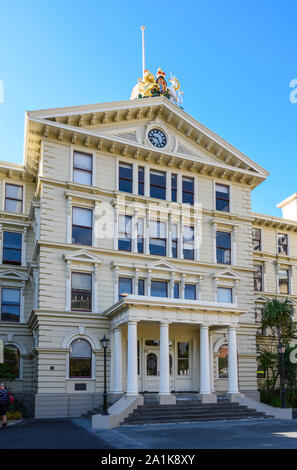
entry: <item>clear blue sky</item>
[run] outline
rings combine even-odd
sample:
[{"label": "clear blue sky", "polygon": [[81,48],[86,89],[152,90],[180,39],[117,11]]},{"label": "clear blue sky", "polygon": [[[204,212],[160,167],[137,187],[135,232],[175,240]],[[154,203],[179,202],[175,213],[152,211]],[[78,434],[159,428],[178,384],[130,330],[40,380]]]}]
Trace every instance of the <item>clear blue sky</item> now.
[{"label": "clear blue sky", "polygon": [[297,41],[297,0],[191,0],[164,2],[104,0],[52,0],[47,2],[39,0],[16,0],[2,3],[0,22],[0,78],[4,83],[4,103],[0,105],[0,159],[22,163],[24,120],[25,110],[95,103],[128,99],[132,88],[141,74],[141,24],[146,25],[146,67],[155,72],[160,65],[167,73],[172,72],[180,79],[184,95],[184,110],[260,164],[272,174],[253,193],[253,211],[280,216],[280,211],[274,207],[277,203],[297,190],[297,104],[292,104],[289,99],[290,91],[289,84],[297,75],[296,45]]}]

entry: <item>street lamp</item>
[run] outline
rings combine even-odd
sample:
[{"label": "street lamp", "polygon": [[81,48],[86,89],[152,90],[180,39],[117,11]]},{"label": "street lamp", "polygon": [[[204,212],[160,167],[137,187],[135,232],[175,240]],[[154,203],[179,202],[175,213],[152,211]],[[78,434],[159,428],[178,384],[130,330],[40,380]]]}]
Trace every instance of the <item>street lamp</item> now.
[{"label": "street lamp", "polygon": [[100,341],[102,348],[103,346],[104,352],[104,383],[103,402],[103,408],[102,415],[108,415],[107,404],[107,396],[106,377],[106,348],[107,350],[109,343],[109,339],[104,335],[104,336]]},{"label": "street lamp", "polygon": [[286,394],[285,386],[284,369],[284,357],[286,349],[286,346],[284,345],[280,342],[278,346],[278,352],[280,356],[281,360],[281,367],[280,372],[281,370],[280,379],[280,386],[281,402],[281,406],[282,408],[286,408],[285,394]]}]

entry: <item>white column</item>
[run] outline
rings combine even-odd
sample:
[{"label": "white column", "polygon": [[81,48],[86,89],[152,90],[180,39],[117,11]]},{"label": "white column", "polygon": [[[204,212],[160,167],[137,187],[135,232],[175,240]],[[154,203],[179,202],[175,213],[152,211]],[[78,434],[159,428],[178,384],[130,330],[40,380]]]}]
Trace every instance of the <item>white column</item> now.
[{"label": "white column", "polygon": [[237,351],[236,330],[234,326],[230,326],[228,330],[228,393],[239,393],[238,388],[238,374],[237,355]]},{"label": "white column", "polygon": [[138,395],[138,388],[137,365],[137,321],[128,321],[128,353],[127,376],[127,386],[126,395],[131,396]]},{"label": "white column", "polygon": [[159,391],[159,395],[170,395],[170,387],[169,364],[169,327],[168,323],[163,323],[163,321],[160,325],[160,368]]},{"label": "white column", "polygon": [[[113,392],[116,393],[122,393],[122,338],[121,329],[119,328],[115,328],[114,330],[113,347],[113,355],[114,359],[113,364]],[[137,351],[136,353],[136,358],[137,356]]]},{"label": "white column", "polygon": [[213,392],[215,391],[214,386],[214,380],[213,361],[214,359],[213,354],[213,333],[210,329],[209,334],[209,347],[210,373],[210,383],[211,391]]},{"label": "white column", "polygon": [[200,328],[200,394],[211,394],[210,381],[210,376],[209,353],[209,328],[205,325],[201,325]]}]

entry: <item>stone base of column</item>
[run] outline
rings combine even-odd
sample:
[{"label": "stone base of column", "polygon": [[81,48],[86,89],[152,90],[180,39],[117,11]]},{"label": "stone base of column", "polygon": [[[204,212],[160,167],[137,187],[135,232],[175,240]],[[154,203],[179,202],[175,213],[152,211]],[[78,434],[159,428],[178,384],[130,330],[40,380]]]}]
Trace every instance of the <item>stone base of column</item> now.
[{"label": "stone base of column", "polygon": [[234,393],[232,392],[228,392],[228,398],[229,398],[231,402],[236,401],[238,397],[244,397],[244,395],[242,393],[238,392]]},{"label": "stone base of column", "polygon": [[176,404],[176,396],[171,394],[166,394],[168,395],[158,395],[157,401],[158,400],[160,405],[175,404]]},{"label": "stone base of column", "polygon": [[108,393],[108,401],[109,403],[113,403],[118,400],[125,395],[124,394],[123,392],[116,392],[112,391]]},{"label": "stone base of column", "polygon": [[215,393],[203,394],[205,393],[200,394],[199,392],[198,397],[201,401],[201,403],[217,403],[217,395]]}]

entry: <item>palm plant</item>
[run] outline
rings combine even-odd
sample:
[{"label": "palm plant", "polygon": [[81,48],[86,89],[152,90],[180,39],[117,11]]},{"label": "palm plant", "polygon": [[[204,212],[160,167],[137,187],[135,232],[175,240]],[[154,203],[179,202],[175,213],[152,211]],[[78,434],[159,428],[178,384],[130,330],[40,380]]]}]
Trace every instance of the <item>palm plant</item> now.
[{"label": "palm plant", "polygon": [[288,298],[281,300],[274,298],[272,299],[268,299],[264,308],[262,322],[262,327],[267,329],[267,327],[271,330],[272,334],[277,336],[279,345],[282,342],[288,344],[291,340],[295,338],[296,331],[296,327],[294,323],[294,307]]}]

